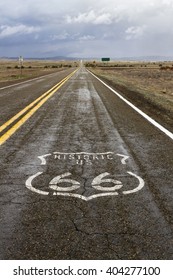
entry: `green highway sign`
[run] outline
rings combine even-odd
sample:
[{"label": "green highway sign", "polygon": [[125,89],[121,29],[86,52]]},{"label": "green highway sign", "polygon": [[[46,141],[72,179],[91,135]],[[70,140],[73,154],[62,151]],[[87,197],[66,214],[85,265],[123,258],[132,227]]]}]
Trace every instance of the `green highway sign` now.
[{"label": "green highway sign", "polygon": [[105,62],[106,61],[110,61],[110,58],[102,58],[101,60]]}]

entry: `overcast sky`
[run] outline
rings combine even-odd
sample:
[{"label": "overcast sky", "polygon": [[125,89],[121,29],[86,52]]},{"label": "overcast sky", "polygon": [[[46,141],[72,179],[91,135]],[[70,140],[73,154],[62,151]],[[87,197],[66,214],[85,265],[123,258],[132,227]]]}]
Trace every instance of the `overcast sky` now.
[{"label": "overcast sky", "polygon": [[56,56],[81,57],[110,57],[115,58],[121,57],[144,56],[156,55],[173,56],[173,0],[72,0],[0,0],[0,57],[5,56],[41,57]]}]

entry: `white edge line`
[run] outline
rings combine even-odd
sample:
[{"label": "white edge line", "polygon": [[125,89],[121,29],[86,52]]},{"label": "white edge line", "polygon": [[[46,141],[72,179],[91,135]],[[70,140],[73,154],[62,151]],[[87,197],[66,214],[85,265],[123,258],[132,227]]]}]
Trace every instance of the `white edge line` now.
[{"label": "white edge line", "polygon": [[50,74],[49,74],[38,77],[32,79],[26,80],[25,81],[14,84],[0,88],[0,90],[6,89],[12,87],[16,86],[30,82],[33,82],[31,81],[42,79],[43,77],[47,77],[52,75],[57,73],[55,72]]},{"label": "white edge line", "polygon": [[137,112],[141,115],[148,121],[160,130],[169,137],[173,140],[173,133],[172,133],[157,122],[142,111],[130,102],[127,100],[116,91],[112,88],[109,86],[99,78],[87,69],[87,71],[103,84],[113,92],[122,100]]}]

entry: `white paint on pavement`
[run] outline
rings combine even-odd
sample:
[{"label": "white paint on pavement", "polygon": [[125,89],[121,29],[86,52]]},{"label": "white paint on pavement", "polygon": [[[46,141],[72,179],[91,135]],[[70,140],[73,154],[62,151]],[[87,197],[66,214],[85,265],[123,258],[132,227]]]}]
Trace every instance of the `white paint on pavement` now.
[{"label": "white paint on pavement", "polygon": [[81,199],[85,201],[88,201],[96,198],[103,197],[112,196],[116,196],[119,194],[116,192],[111,192],[109,193],[104,193],[88,196],[90,197],[86,197],[82,195],[70,193],[55,193],[52,195],[57,196],[62,196],[73,197]]},{"label": "white paint on pavement", "polygon": [[[79,188],[80,188],[80,183],[74,180],[70,179],[68,179],[65,177],[68,177],[72,175],[71,173],[65,173],[63,174],[58,176],[52,179],[49,185],[50,188],[56,191],[73,191]],[[70,183],[73,185],[70,187],[60,187],[57,185],[61,183]],[[63,179],[64,178],[66,178],[67,179]]]},{"label": "white paint on pavement", "polygon": [[122,164],[125,165],[127,160],[129,157],[129,156],[121,154],[116,154],[113,152],[94,153],[81,152],[75,153],[68,153],[58,152],[54,152],[52,153],[43,155],[38,157],[41,161],[41,165],[46,165],[47,163],[46,158],[48,157],[52,157],[53,160],[62,161],[72,161],[76,163],[78,165],[82,165],[86,163],[91,165],[92,164],[95,162],[106,160],[107,160],[111,161],[116,159],[117,156],[122,158],[121,161]]},{"label": "white paint on pavement", "polygon": [[32,181],[37,177],[43,173],[44,172],[39,172],[34,175],[30,176],[26,182],[26,187],[33,192],[43,195],[47,195],[50,193],[48,192],[42,191],[33,187],[32,185]]},{"label": "white paint on pavement", "polygon": [[[44,173],[42,172],[38,172],[27,179],[26,183],[26,187],[33,192],[43,195],[61,196],[78,198],[87,201],[97,198],[101,197],[116,196],[120,194],[126,195],[138,192],[143,188],[145,184],[143,179],[139,176],[129,171],[125,173],[138,180],[138,185],[130,190],[120,192],[120,188],[126,187],[126,184],[124,184],[120,181],[113,178],[114,175],[109,174],[111,173],[105,172],[100,174],[94,178],[91,183],[91,187],[87,189],[87,192],[95,189],[96,194],[88,195],[79,194],[84,192],[84,187],[81,186],[81,183],[71,178],[72,174],[73,173],[67,172],[54,177],[47,186],[33,187],[33,181],[38,177]],[[121,158],[121,164],[126,166],[129,156],[121,154],[115,154],[114,152],[92,153],[83,152],[73,153],[56,152],[52,153],[49,153],[38,157],[42,163],[39,165],[46,165],[48,156],[50,160],[64,160],[71,161],[69,160],[80,161],[88,161],[98,162],[103,160],[114,161],[117,157]],[[40,189],[44,187],[51,190],[49,191],[43,191]],[[39,185],[35,181],[34,185]],[[123,176],[120,173],[119,176]]]},{"label": "white paint on pavement", "polygon": [[46,165],[46,159],[45,158],[49,156],[51,156],[51,154],[45,154],[47,155],[38,156],[38,157],[41,161],[41,165]]},{"label": "white paint on pavement", "polygon": [[[122,183],[113,179],[102,179],[105,177],[109,175],[111,174],[106,172],[101,174],[94,178],[92,183],[91,186],[98,191],[102,191],[102,193],[94,194],[95,195],[85,196],[77,193],[73,193],[69,192],[72,191],[76,190],[80,188],[80,183],[74,180],[70,179],[62,179],[64,178],[72,175],[73,174],[67,172],[52,179],[49,185],[50,189],[54,189],[53,196],[59,196],[72,197],[79,198],[85,201],[88,201],[93,199],[96,198],[108,196],[117,196],[119,193],[115,191],[123,187]],[[43,174],[43,172],[39,172],[29,177],[26,182],[26,187],[33,192],[43,195],[48,195],[52,193],[44,191],[43,191],[37,188],[33,187],[32,183],[34,179],[42,174]],[[128,194],[135,193],[139,191],[143,188],[145,184],[143,179],[139,176],[131,172],[126,172],[130,175],[136,178],[139,182],[138,186],[131,190],[127,191],[123,191],[122,194],[126,195]],[[59,187],[58,184],[61,183],[72,183],[72,187]],[[102,183],[112,183],[116,184],[112,187],[103,187],[99,185]]]},{"label": "white paint on pavement", "polygon": [[24,84],[29,83],[36,80],[40,80],[47,77],[55,75],[55,73],[52,73],[50,74],[38,77],[31,79],[21,82],[10,85],[9,86],[1,87],[0,90],[2,90],[13,87]]},{"label": "white paint on pavement", "polygon": [[125,165],[127,160],[129,159],[129,156],[124,155],[120,154],[118,154],[116,155],[122,157],[121,163],[124,165]]},{"label": "white paint on pavement", "polygon": [[139,191],[144,187],[145,183],[143,179],[135,174],[131,172],[127,172],[128,174],[137,178],[139,182],[138,188],[137,186],[135,189],[127,191],[123,191],[123,194],[129,194],[134,193]]},{"label": "white paint on pavement", "polygon": [[[111,174],[106,172],[107,173],[103,173],[96,177],[94,179],[92,183],[92,187],[96,189],[96,190],[103,191],[114,191],[119,189],[123,187],[122,183],[119,181],[112,179],[104,179],[106,178],[104,177],[111,176]],[[100,185],[103,183],[112,183],[115,185],[112,187],[104,187]]]}]

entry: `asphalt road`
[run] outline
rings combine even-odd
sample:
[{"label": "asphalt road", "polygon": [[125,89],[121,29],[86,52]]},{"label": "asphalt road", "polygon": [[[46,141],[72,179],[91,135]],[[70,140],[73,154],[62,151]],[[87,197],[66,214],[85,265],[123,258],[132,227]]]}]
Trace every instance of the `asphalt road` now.
[{"label": "asphalt road", "polygon": [[[173,259],[173,140],[145,119],[111,91],[84,68],[81,68],[61,84],[62,80],[76,69],[71,69],[45,77],[0,90],[1,129],[0,170],[0,259],[133,259]],[[56,85],[54,89],[47,91]]]}]

